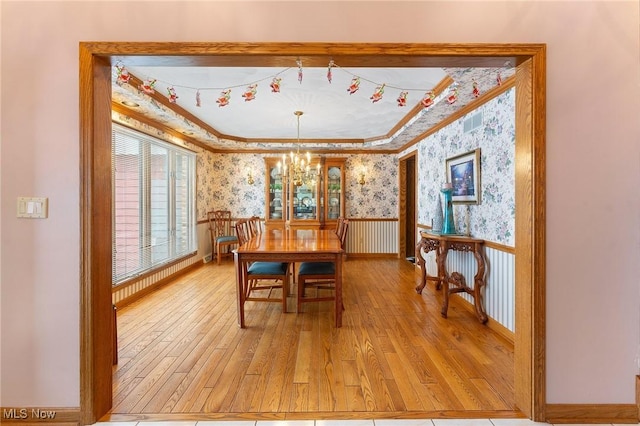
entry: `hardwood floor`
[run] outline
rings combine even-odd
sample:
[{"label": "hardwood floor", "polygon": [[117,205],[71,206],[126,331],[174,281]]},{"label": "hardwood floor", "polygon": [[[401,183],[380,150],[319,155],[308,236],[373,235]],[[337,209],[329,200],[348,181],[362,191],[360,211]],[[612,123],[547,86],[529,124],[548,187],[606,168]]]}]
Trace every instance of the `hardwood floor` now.
[{"label": "hardwood floor", "polygon": [[227,258],[221,265],[209,263],[183,276],[175,282],[118,311],[119,364],[114,367],[114,401],[110,420],[140,419],[247,418],[345,418],[522,417],[514,404],[514,368],[512,344],[480,323],[458,297],[453,297],[447,320],[440,316],[441,295],[430,282],[420,296],[413,289],[419,278],[411,262],[393,259],[348,259],[344,265],[344,315],[342,329],[333,327],[333,302],[305,303],[302,314],[295,314],[295,297],[290,298],[289,313],[283,314],[278,303],[246,302],[247,329],[237,327],[235,277],[232,262]]}]

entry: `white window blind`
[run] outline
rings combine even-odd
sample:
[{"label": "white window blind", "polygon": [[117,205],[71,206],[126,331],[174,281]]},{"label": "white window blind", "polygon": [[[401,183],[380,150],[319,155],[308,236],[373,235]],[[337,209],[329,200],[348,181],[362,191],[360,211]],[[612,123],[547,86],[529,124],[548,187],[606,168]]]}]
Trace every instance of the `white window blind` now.
[{"label": "white window blind", "polygon": [[113,224],[113,285],[150,271],[197,250],[195,194],[195,153],[144,134],[113,123],[112,132]]}]

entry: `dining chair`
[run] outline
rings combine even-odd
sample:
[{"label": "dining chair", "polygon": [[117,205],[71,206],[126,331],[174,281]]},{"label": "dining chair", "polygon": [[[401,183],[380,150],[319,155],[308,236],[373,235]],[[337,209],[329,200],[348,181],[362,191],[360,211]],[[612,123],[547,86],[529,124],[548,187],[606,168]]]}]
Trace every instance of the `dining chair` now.
[{"label": "dining chair", "polygon": [[231,246],[238,246],[238,237],[234,234],[231,223],[232,223],[231,212],[227,210],[216,210],[208,212],[209,229],[211,238],[212,247],[217,260],[217,264],[221,264],[222,248],[226,246],[230,252]]},{"label": "dining chair", "polygon": [[345,218],[343,216],[339,216],[336,222],[336,226],[335,231],[338,236],[342,235],[341,234],[344,223]]},{"label": "dining chair", "polygon": [[[296,312],[300,312],[303,303],[335,300],[336,267],[334,262],[302,262],[298,268],[297,281],[298,286]],[[347,233],[349,226],[349,219],[344,219],[338,235],[343,249],[345,245]],[[316,291],[314,296],[307,295],[308,288]]]},{"label": "dining chair", "polygon": [[252,216],[248,221],[249,229],[252,236],[258,234],[262,233],[263,229],[262,227],[262,223],[261,219],[257,216]]},{"label": "dining chair", "polygon": [[[246,270],[247,285],[245,289],[245,301],[281,302],[283,312],[287,312],[287,301],[290,276],[290,263],[282,262],[256,261],[245,266]],[[244,244],[252,238],[262,232],[259,222],[259,218],[252,217],[248,219],[239,219],[236,223],[235,227],[238,240],[240,245]],[[280,291],[273,291],[280,289]]]}]

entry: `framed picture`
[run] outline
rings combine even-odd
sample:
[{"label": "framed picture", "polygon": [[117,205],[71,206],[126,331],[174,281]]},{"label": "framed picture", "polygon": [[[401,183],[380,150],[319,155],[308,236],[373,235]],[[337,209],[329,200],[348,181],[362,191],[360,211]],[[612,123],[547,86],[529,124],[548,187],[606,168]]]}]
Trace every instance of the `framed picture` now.
[{"label": "framed picture", "polygon": [[480,150],[479,148],[472,151],[446,159],[446,176],[447,182],[451,182],[453,187],[452,202],[457,203],[477,204],[480,203]]}]

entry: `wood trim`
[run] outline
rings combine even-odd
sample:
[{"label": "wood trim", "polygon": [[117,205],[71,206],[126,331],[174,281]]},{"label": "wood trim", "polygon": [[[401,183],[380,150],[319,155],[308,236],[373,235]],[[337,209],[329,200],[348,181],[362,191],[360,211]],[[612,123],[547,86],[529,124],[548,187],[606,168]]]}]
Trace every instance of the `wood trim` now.
[{"label": "wood trim", "polygon": [[120,291],[150,276],[157,274],[162,271],[184,261],[197,255],[197,251],[194,252],[172,261],[160,267],[153,270],[140,275],[129,279],[118,284],[119,285],[112,286],[112,293]]},{"label": "wood trim", "polygon": [[[110,64],[125,61],[130,65],[149,66],[157,65],[170,66],[191,65],[214,66],[270,66],[283,67],[290,63],[292,57],[299,58],[308,66],[325,66],[327,56],[345,67],[480,67],[501,68],[507,60],[516,64],[515,84],[516,90],[516,235],[516,311],[515,368],[519,372],[515,384],[517,406],[527,417],[544,422],[546,407],[545,372],[545,194],[546,44],[322,43],[267,42],[263,43],[153,42],[80,42],[80,122],[81,182],[81,371],[80,396],[82,423],[92,424],[111,408],[111,341],[102,337],[110,335],[111,296],[110,291],[111,222],[106,207],[111,203],[111,186],[108,166],[111,123]],[[342,154],[357,152],[343,149]]]},{"label": "wood trim", "polygon": [[485,247],[487,247],[500,251],[507,253],[514,254],[515,256],[516,252],[516,248],[514,247],[509,246],[490,241],[485,240]]},{"label": "wood trim", "polygon": [[44,407],[0,407],[2,414],[1,423],[9,425],[14,424],[26,425],[31,424],[53,424],[57,425],[64,424],[69,424],[78,425],[81,419],[80,408]]},{"label": "wood trim", "polygon": [[[506,340],[512,344],[514,344],[515,338],[515,334],[490,316],[489,317],[489,321],[485,324],[487,327],[501,336]],[[474,315],[476,314],[476,312],[473,304],[465,300],[460,297],[454,297],[451,299],[451,303],[461,307],[468,311]]]},{"label": "wood trim", "polygon": [[[153,414],[110,414],[99,420],[106,422],[157,422],[166,421],[170,422],[183,421],[189,421],[194,422],[216,420],[220,421],[225,420],[231,421],[238,420],[264,421],[307,420],[356,420],[364,418],[361,413],[350,411],[334,411],[330,412],[315,412],[311,417],[304,412],[286,413],[226,413],[194,414],[175,414],[171,413]],[[518,410],[509,410],[491,411],[487,410],[469,411],[461,410],[459,411],[427,411],[419,412],[415,411],[410,413],[403,411],[381,413],[373,411],[366,411],[366,419],[398,419],[407,420],[414,419],[418,420],[429,419],[514,419],[524,418]]]},{"label": "wood trim", "polygon": [[345,254],[350,258],[391,258],[395,259],[399,257],[397,253],[355,253],[349,252]]},{"label": "wood trim", "polygon": [[111,69],[108,60],[95,56],[85,45],[80,45],[80,154],[81,176],[80,199],[81,269],[80,273],[81,287],[80,326],[81,337],[80,348],[80,405],[83,424],[93,424],[101,416],[110,410],[112,403],[112,340],[104,337],[112,335],[111,284],[112,280],[111,261],[112,233],[111,202],[112,197],[111,168]]},{"label": "wood trim", "polygon": [[[392,136],[396,133],[414,117],[421,111],[425,108],[422,105],[422,100],[420,100],[403,119],[398,122],[384,137],[380,139],[393,137]],[[455,82],[451,77],[447,75],[435,86],[434,86],[432,90],[434,97],[438,96],[446,90],[449,86]],[[397,150],[398,152],[402,152],[405,148]]]},{"label": "wood trim", "polygon": [[[171,413],[155,414],[111,414],[104,417],[100,421],[117,422],[139,422],[178,421],[231,421],[237,420],[252,421],[319,420],[355,420],[364,418],[362,412],[345,411],[347,412],[315,412],[312,416],[303,412],[240,413],[215,413],[198,415],[192,414],[175,414]],[[404,420],[413,419],[498,419],[516,419],[525,417],[517,410],[502,410],[498,411],[484,410],[471,411],[462,410],[458,411],[429,411],[408,413],[403,411],[395,412],[378,412],[366,411],[365,419],[400,419]]]},{"label": "wood trim", "polygon": [[499,95],[514,87],[515,81],[515,76],[512,76],[504,81],[502,85],[494,87],[479,97],[455,112],[445,119],[414,138],[399,149],[398,152],[405,151],[441,129],[447,126],[483,105]]},{"label": "wood trim", "polygon": [[640,375],[636,375],[636,398],[637,412],[637,416],[639,423],[640,421]]},{"label": "wood trim", "polygon": [[398,256],[400,256],[406,252],[406,243],[405,231],[407,226],[405,216],[401,213],[406,211],[408,203],[407,196],[407,185],[408,181],[407,176],[407,158],[399,161],[398,181],[399,189],[398,214],[399,218],[398,223]]},{"label": "wood trim", "polygon": [[[178,277],[187,273],[204,265],[202,262],[195,262],[171,275],[164,278],[150,285],[126,298],[123,299],[115,303],[116,308],[120,308],[134,302],[139,299],[155,290],[172,282]],[[120,290],[123,288],[119,288],[116,290]]]},{"label": "wood trim", "polygon": [[[139,112],[112,101],[112,112],[119,116],[125,116],[158,131],[161,131],[179,140],[212,152],[217,152],[207,145],[189,136],[176,131],[170,127],[147,117]],[[112,120],[121,126],[125,127],[140,133],[163,140],[165,142],[170,143],[197,154],[198,151],[168,138],[159,138],[157,134],[153,134],[152,132],[140,127],[134,127],[131,123],[124,121],[112,116]]]},{"label": "wood trim", "polygon": [[638,422],[637,407],[633,404],[546,404],[546,422],[557,424],[602,423],[613,423],[618,424],[625,423],[630,423],[634,424]]},{"label": "wood trim", "polygon": [[519,373],[515,379],[516,403],[523,412],[534,421],[545,421],[546,381],[545,321],[546,317],[546,267],[545,258],[546,206],[545,202],[546,168],[546,45],[537,45],[531,57],[518,65],[515,76],[516,96],[515,196],[516,219],[515,226],[515,245],[518,249],[515,256],[516,284],[515,350],[514,367]]},{"label": "wood trim", "polygon": [[384,222],[397,222],[400,220],[397,218],[354,218],[348,217],[349,220],[355,222],[369,221]]}]

